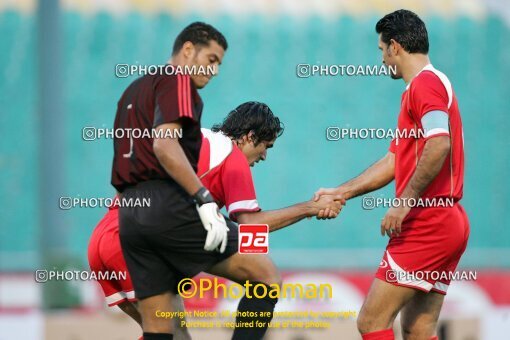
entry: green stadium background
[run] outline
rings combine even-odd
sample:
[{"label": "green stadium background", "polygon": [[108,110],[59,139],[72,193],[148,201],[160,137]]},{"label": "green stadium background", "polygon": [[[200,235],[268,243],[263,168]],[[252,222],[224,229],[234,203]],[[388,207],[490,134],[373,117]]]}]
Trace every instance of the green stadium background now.
[{"label": "green stadium background", "polygon": [[[268,17],[257,14],[238,17],[225,14],[210,17],[196,14],[174,15],[168,13],[146,14],[134,11],[118,16],[103,11],[89,16],[74,10],[62,11],[62,93],[65,135],[63,150],[64,196],[79,197],[111,197],[115,192],[109,183],[113,151],[112,140],[84,141],[81,134],[84,127],[112,127],[118,98],[134,77],[122,79],[114,76],[115,64],[161,64],[167,61],[175,35],[191,21],[204,20],[214,25],[224,33],[230,45],[218,77],[201,93],[205,103],[203,126],[210,127],[243,101],[254,100],[266,102],[285,124],[285,131],[264,162],[258,164],[253,171],[259,202],[263,209],[275,209],[308,199],[317,188],[336,185],[357,174],[384,154],[389,146],[389,140],[353,140],[327,141],[326,130],[329,126],[359,128],[395,128],[404,83],[383,77],[320,77],[300,78],[296,76],[296,64],[381,64],[374,27],[380,14],[342,15],[328,20],[316,15],[300,18],[289,15]],[[459,101],[464,125],[466,157],[466,171],[463,203],[471,220],[471,235],[468,249],[461,263],[465,267],[510,267],[510,218],[508,212],[509,125],[510,99],[510,28],[501,16],[490,15],[480,20],[460,15],[443,16],[432,13],[424,16],[429,31],[432,63],[450,78]],[[3,141],[0,145],[1,188],[0,271],[32,271],[40,265],[39,247],[41,198],[38,187],[43,179],[37,176],[40,159],[55,150],[40,150],[40,113],[38,109],[38,67],[36,18],[34,14],[5,8],[0,13],[0,23],[2,76],[0,80],[0,131]],[[365,211],[359,198],[349,202],[338,219],[330,221],[307,220],[270,236],[271,255],[282,268],[375,268],[387,241],[379,235],[379,222],[386,211],[382,208]],[[64,237],[68,256],[77,267],[87,268],[86,251],[90,233],[106,210],[99,208],[75,208],[61,213],[66,232],[54,238]],[[377,197],[393,197],[393,184],[375,193]]]}]

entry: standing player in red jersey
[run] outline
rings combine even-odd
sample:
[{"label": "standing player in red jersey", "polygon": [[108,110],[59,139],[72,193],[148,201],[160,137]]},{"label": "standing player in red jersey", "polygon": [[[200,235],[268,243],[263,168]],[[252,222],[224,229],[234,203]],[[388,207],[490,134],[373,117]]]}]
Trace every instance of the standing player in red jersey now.
[{"label": "standing player in red jersey", "polygon": [[[276,139],[283,131],[280,122],[267,105],[257,102],[247,102],[239,106],[229,114],[222,124],[215,125],[212,130],[202,129],[202,142],[198,164],[197,174],[204,186],[208,189],[220,208],[225,206],[229,217],[236,222],[268,224],[271,232],[297,222],[306,217],[316,216],[320,211],[329,207],[331,212],[327,218],[335,218],[341,208],[341,203],[334,200],[340,197],[323,196],[318,202],[312,201],[302,202],[286,208],[262,212],[256,197],[250,166],[266,159],[267,149],[272,148]],[[118,306],[141,325],[141,318],[133,291],[133,285],[122,252],[119,236],[119,209],[112,207],[95,228],[89,243],[88,255],[90,268],[95,272],[127,272],[127,280],[97,280],[102,288],[109,306]],[[224,267],[236,264],[231,262],[227,264],[220,263],[208,270],[209,273],[230,278],[229,269]],[[174,339],[190,339],[187,329],[180,326],[180,319],[176,318],[174,322]],[[252,330],[239,328],[235,335],[239,339],[248,339]],[[183,311],[182,301],[178,295],[173,300],[174,310]],[[232,231],[237,229],[235,224],[226,220]],[[240,263],[244,256],[240,255],[231,258]],[[237,322],[247,321],[238,318]]]},{"label": "standing player in red jersey", "polygon": [[464,152],[462,123],[456,97],[447,77],[431,65],[428,55],[429,46],[427,30],[422,20],[415,13],[405,10],[399,10],[383,17],[376,25],[384,65],[396,67],[397,71],[391,78],[405,80],[406,88],[402,96],[398,125],[398,131],[421,131],[420,139],[403,138],[392,140],[388,154],[357,177],[333,189],[320,189],[316,194],[315,199],[324,194],[342,195],[347,200],[383,187],[395,179],[396,183],[396,197],[405,202],[411,199],[434,199],[438,202],[454,199],[454,207],[413,207],[401,205],[389,209],[381,222],[381,235],[388,234],[390,239],[378,271],[360,312],[357,323],[363,339],[394,339],[392,327],[395,317],[401,312],[401,326],[405,339],[437,339],[436,330],[437,322],[450,281],[450,273],[454,272],[467,244],[469,233],[468,219],[462,206],[458,202],[463,196]]}]

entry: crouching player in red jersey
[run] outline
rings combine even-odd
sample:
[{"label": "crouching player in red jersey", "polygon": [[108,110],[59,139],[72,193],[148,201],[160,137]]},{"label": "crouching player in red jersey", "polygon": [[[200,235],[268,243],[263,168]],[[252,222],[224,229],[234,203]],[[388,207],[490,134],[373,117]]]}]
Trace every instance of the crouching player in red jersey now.
[{"label": "crouching player in red jersey", "polygon": [[[406,10],[399,10],[383,17],[376,26],[384,64],[395,67],[397,71],[392,78],[406,81],[406,88],[402,96],[398,125],[399,133],[412,130],[422,132],[419,138],[402,138],[393,140],[388,153],[359,176],[333,189],[320,189],[316,194],[316,199],[323,194],[342,195],[346,200],[381,188],[396,179],[396,196],[402,204],[390,208],[381,222],[381,235],[387,234],[390,239],[374,281],[362,307],[357,322],[359,331],[364,339],[394,339],[392,327],[395,317],[401,312],[401,323],[404,339],[437,339],[436,325],[451,277],[466,247],[469,234],[469,222],[463,207],[458,203],[463,194],[464,154],[462,123],[456,97],[447,77],[431,65],[428,55],[429,46],[427,32],[424,22],[415,14]],[[438,206],[426,206],[427,202],[436,202]],[[413,206],[405,202],[423,202]]]},{"label": "crouching player in red jersey", "polygon": [[[239,106],[228,115],[222,124],[215,125],[212,130],[202,129],[202,144],[199,157],[197,174],[204,185],[208,189],[220,208],[224,205],[231,220],[241,223],[253,223],[268,224],[270,232],[280,229],[295,223],[306,217],[316,216],[321,211],[328,209],[327,219],[337,217],[343,202],[340,196],[323,195],[319,201],[308,201],[285,208],[271,211],[261,211],[257,200],[250,167],[258,162],[266,159],[268,149],[272,148],[276,139],[283,131],[280,122],[267,105],[257,102],[248,102]],[[118,306],[140,324],[141,318],[136,307],[134,292],[121,249],[119,234],[118,209],[112,206],[96,227],[89,242],[88,255],[91,270],[98,272],[127,272],[127,280],[98,280],[102,288],[109,306]],[[190,339],[187,329],[180,326],[181,319],[174,320],[174,339]],[[177,294],[174,300],[174,311],[183,311],[182,299]]]}]

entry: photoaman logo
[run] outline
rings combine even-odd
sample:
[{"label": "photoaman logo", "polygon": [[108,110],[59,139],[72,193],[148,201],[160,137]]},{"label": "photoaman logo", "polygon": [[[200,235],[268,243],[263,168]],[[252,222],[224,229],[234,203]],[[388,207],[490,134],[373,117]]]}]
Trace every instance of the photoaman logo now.
[{"label": "photoaman logo", "polygon": [[238,252],[244,254],[267,254],[269,250],[269,226],[266,224],[239,224],[239,233],[238,237],[239,241],[239,247]]}]

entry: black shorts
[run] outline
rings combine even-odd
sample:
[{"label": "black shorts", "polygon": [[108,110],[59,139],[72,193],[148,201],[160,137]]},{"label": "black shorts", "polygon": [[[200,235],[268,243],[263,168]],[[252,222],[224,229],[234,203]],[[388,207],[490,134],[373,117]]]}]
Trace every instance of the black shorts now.
[{"label": "black shorts", "polygon": [[140,299],[170,291],[175,293],[178,282],[183,278],[190,278],[220,262],[234,254],[238,251],[238,231],[237,224],[227,220],[229,228],[227,248],[223,254],[216,251],[211,252],[203,250],[207,233],[201,221],[192,198],[178,185],[169,181],[156,180],[139,183],[135,186],[126,189],[121,195],[125,198],[150,199],[150,207],[120,207],[119,212],[120,239],[123,253],[133,284],[136,298]]}]

